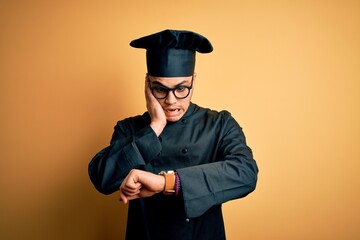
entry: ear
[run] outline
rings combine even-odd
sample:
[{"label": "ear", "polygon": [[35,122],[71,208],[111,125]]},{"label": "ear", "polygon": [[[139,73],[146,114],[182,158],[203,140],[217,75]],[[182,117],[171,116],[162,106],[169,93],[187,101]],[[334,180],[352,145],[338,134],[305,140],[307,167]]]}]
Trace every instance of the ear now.
[{"label": "ear", "polygon": [[193,77],[193,87],[194,87],[197,74],[195,73],[197,72],[194,72]]}]

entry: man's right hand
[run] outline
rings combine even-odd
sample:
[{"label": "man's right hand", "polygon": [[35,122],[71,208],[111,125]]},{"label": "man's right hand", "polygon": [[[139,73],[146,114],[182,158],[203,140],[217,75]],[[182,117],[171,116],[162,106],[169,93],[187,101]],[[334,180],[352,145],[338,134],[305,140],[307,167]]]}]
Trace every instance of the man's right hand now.
[{"label": "man's right hand", "polygon": [[120,187],[120,196],[119,200],[126,203],[130,200],[147,197],[153,196],[153,195],[164,191],[165,187],[165,177],[161,175],[148,172],[136,169],[132,169],[122,183]]},{"label": "man's right hand", "polygon": [[151,118],[151,120],[150,127],[153,129],[157,136],[159,136],[163,130],[167,123],[166,116],[162,107],[159,102],[153,95],[150,89],[150,80],[148,75],[146,75],[145,82],[145,92],[146,104],[148,112]]}]

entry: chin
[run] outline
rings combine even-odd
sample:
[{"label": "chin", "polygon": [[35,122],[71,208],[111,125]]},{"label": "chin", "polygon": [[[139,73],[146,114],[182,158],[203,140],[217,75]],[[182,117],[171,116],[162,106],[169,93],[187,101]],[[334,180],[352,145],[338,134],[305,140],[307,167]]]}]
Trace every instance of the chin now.
[{"label": "chin", "polygon": [[170,122],[176,122],[180,120],[182,118],[180,117],[171,117],[167,118],[167,121]]},{"label": "chin", "polygon": [[185,114],[181,114],[181,115],[170,117],[172,116],[170,116],[166,118],[168,122],[176,122],[180,120],[184,115]]}]

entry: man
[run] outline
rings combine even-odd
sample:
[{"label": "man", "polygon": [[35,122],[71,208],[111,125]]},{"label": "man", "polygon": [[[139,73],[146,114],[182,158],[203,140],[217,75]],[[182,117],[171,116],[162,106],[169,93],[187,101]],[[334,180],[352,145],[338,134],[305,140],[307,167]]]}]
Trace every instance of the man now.
[{"label": "man", "polygon": [[146,49],[147,69],[145,84],[145,92],[147,112],[140,116],[131,117],[118,122],[114,130],[110,145],[98,153],[89,164],[89,175],[94,185],[101,193],[108,194],[120,190],[120,200],[129,205],[126,239],[133,240],[152,239],[156,240],[167,239],[181,239],[218,240],[225,239],[225,233],[221,207],[222,203],[234,199],[244,197],[255,189],[258,170],[250,149],[247,145],[241,128],[227,110],[219,112],[197,106],[191,102],[196,79],[195,69],[195,52],[208,53],[213,50],[211,43],[204,37],[191,31],[165,30],[130,42],[131,47]]}]

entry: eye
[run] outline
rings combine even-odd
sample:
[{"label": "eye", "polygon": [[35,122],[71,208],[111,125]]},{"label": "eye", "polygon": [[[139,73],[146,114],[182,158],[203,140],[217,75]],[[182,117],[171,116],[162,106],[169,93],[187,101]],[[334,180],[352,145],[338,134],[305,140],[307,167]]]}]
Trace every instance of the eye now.
[{"label": "eye", "polygon": [[166,93],[167,91],[167,89],[162,87],[153,87],[153,91],[154,91],[158,93]]},{"label": "eye", "polygon": [[186,87],[182,86],[178,86],[176,89],[177,92],[182,92],[186,90]]}]

